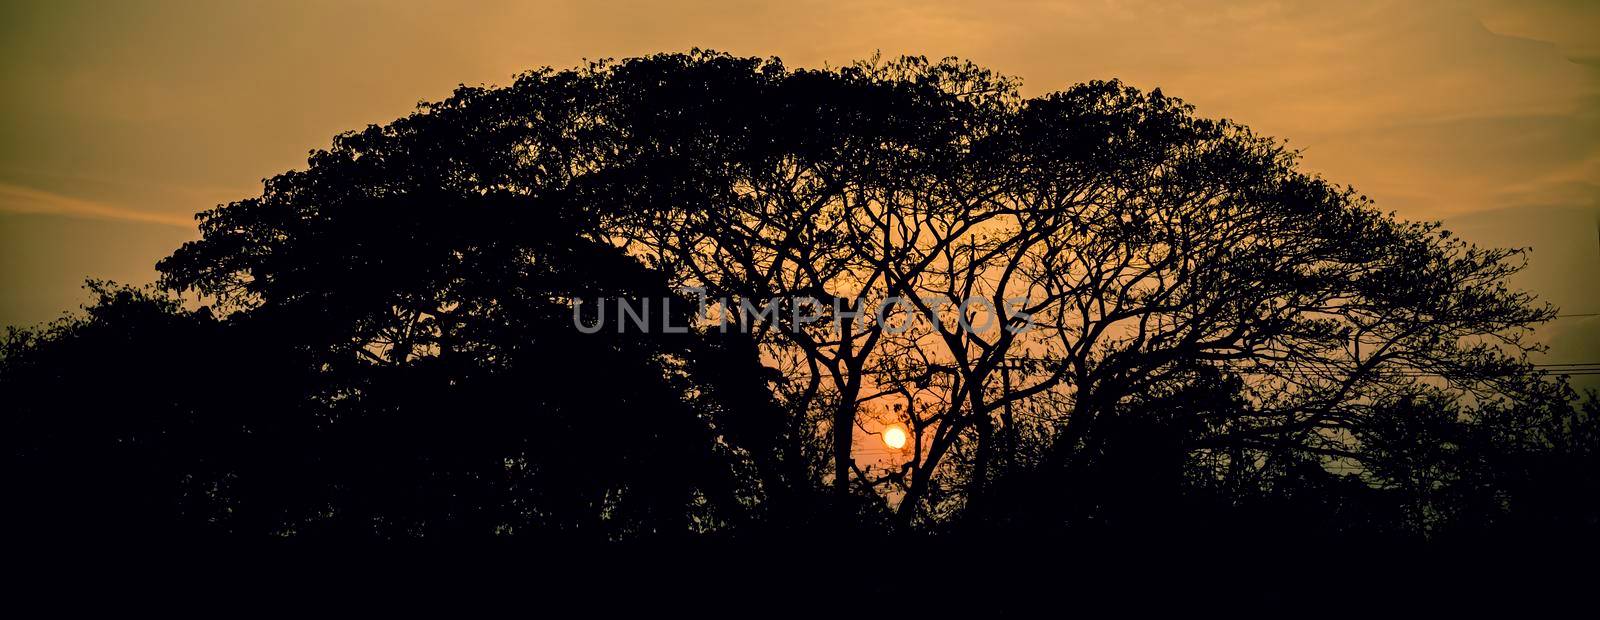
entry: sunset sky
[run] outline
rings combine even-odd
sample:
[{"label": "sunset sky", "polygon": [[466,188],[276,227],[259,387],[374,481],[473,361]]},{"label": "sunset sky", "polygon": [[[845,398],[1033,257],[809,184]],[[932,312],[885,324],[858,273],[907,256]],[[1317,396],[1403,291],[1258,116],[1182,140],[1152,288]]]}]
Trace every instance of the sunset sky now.
[{"label": "sunset sky", "polygon": [[[1189,100],[1206,116],[1232,118],[1305,150],[1305,168],[1356,188],[1407,219],[1437,219],[1479,244],[1533,246],[1532,268],[1515,282],[1572,314],[1600,313],[1600,2],[1580,0],[1500,1],[959,2],[850,0],[761,2],[19,2],[6,0],[0,11],[0,326],[46,321],[85,300],[79,284],[87,276],[140,284],[154,279],[153,263],[195,233],[192,213],[258,192],[260,178],[303,165],[306,153],[341,131],[393,120],[421,101],[445,97],[456,84],[504,84],[523,69],[702,47],[743,55],[778,56],[791,66],[840,65],[873,53],[959,56],[1022,79],[1027,96],[1045,93],[1080,81],[1112,77]],[[1547,361],[1600,360],[1600,317],[1563,317],[1540,332],[1555,347]]]}]

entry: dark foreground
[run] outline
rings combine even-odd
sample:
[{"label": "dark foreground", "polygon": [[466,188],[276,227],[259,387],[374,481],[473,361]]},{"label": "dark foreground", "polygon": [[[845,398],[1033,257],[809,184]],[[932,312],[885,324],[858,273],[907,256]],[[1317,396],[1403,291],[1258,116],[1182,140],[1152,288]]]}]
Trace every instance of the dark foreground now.
[{"label": "dark foreground", "polygon": [[351,544],[216,545],[155,543],[33,546],[10,558],[20,573],[12,594],[59,612],[96,608],[221,613],[269,610],[304,612],[440,611],[456,615],[541,615],[561,611],[607,616],[622,613],[730,616],[1057,616],[1120,614],[1144,611],[1365,616],[1377,613],[1502,612],[1523,615],[1577,609],[1594,601],[1594,545],[1539,541],[1384,545],[1323,540],[1258,541],[1249,543],[1161,543],[1120,540],[950,540],[863,538],[844,543],[801,540],[754,542],[708,541],[618,545],[541,544],[444,546]]}]

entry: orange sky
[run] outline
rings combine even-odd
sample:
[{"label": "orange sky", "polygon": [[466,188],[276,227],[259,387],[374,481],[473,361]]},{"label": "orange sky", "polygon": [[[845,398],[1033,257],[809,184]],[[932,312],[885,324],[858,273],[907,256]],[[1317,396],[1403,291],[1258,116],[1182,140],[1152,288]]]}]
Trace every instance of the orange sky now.
[{"label": "orange sky", "polygon": [[[774,2],[20,2],[10,0],[0,10],[0,326],[45,321],[84,300],[77,286],[86,275],[140,284],[153,278],[152,263],[195,232],[188,217],[195,211],[256,193],[260,178],[302,165],[306,150],[327,145],[333,133],[403,116],[418,100],[442,98],[456,83],[505,83],[518,71],[544,65],[567,67],[583,60],[705,47],[746,55],[779,56],[792,66],[841,65],[874,52],[961,56],[1024,80],[1024,94],[1038,94],[1088,79],[1113,77],[1190,100],[1206,116],[1229,117],[1306,149],[1306,167],[1356,187],[1406,218],[1439,219],[1479,244],[1534,246],[1533,268],[1516,282],[1573,313],[1600,313],[1600,5],[1587,0],[1491,1],[1070,1],[974,2],[838,0]],[[1542,332],[1556,346],[1549,361],[1600,361],[1600,317],[1560,319]]]}]

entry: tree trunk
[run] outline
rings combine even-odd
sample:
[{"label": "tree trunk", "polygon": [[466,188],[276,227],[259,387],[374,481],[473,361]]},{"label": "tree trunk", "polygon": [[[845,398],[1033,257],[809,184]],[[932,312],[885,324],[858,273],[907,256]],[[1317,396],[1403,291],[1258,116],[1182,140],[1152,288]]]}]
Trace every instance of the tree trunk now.
[{"label": "tree trunk", "polygon": [[854,513],[850,486],[850,477],[852,461],[853,435],[858,387],[851,385],[841,395],[841,400],[834,413],[833,421],[834,447],[834,467],[833,492],[837,503],[836,510],[842,527],[849,527],[853,525],[850,521]]},{"label": "tree trunk", "polygon": [[972,477],[968,485],[968,518],[975,521],[985,520],[987,482],[989,477],[989,470],[993,449],[994,430],[992,418],[985,412],[980,411],[982,402],[975,393],[971,399],[974,418],[974,425],[977,435]]}]

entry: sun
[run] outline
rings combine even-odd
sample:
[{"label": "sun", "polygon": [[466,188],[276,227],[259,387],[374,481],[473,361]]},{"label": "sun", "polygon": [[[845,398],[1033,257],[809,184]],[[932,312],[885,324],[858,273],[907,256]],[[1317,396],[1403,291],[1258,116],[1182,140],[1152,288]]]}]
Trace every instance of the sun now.
[{"label": "sun", "polygon": [[884,428],[881,434],[883,443],[888,447],[894,450],[899,450],[904,448],[908,441],[908,435],[905,428],[899,424],[892,424]]}]

